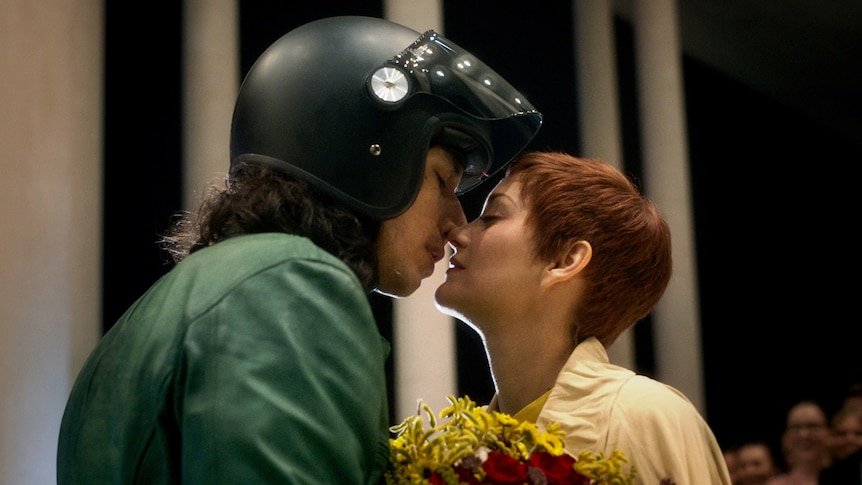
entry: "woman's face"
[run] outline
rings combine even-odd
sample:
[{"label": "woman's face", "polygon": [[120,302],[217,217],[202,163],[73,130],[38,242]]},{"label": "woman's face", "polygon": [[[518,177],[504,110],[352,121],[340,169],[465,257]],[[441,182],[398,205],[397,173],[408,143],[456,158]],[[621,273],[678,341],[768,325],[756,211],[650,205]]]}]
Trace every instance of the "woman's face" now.
[{"label": "woman's face", "polygon": [[445,312],[481,328],[481,320],[498,321],[494,316],[502,313],[508,317],[533,308],[545,264],[533,258],[534,242],[534,230],[527,222],[529,208],[521,195],[521,186],[518,175],[504,179],[488,196],[481,214],[476,220],[452,230],[449,234],[449,242],[454,251],[444,282],[436,291],[435,298],[438,307]]},{"label": "woman's face", "polygon": [[766,480],[777,473],[771,451],[766,445],[757,443],[743,445],[738,451],[739,483],[745,485],[760,485],[766,482]]}]

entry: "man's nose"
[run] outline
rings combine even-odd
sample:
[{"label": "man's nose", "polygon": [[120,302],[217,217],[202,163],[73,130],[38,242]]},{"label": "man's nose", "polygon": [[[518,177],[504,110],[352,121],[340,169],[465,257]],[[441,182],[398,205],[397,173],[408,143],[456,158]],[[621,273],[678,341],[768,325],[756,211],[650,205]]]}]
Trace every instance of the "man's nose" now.
[{"label": "man's nose", "polygon": [[444,235],[448,240],[449,237],[449,233],[456,228],[463,226],[467,224],[466,216],[463,210],[463,208],[459,200],[456,199],[448,201],[444,214],[444,221],[441,230]]}]

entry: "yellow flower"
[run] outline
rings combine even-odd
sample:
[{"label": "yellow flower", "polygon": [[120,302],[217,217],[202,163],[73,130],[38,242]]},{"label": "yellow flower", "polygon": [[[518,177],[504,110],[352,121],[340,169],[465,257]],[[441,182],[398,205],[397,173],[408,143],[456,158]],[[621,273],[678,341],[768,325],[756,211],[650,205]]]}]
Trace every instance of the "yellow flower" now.
[{"label": "yellow flower", "polygon": [[[390,441],[390,467],[385,476],[387,485],[415,484],[428,485],[430,477],[435,476],[435,483],[459,484],[459,473],[471,475],[473,480],[482,483],[486,476],[483,466],[491,453],[500,453],[517,461],[524,470],[531,469],[530,473],[545,473],[529,463],[531,454],[541,452],[557,458],[564,454],[564,433],[557,423],[551,423],[542,431],[534,423],[518,421],[508,414],[486,410],[467,397],[456,398],[448,396],[449,405],[440,412],[439,417],[444,420],[440,424],[428,405],[421,401],[416,415],[410,417],[390,429],[395,435]],[[606,460],[602,455],[585,451],[578,454],[571,472],[591,479],[594,485],[631,485],[634,475],[623,472],[623,465],[627,460],[619,450]],[[426,429],[423,413],[430,425]]]}]

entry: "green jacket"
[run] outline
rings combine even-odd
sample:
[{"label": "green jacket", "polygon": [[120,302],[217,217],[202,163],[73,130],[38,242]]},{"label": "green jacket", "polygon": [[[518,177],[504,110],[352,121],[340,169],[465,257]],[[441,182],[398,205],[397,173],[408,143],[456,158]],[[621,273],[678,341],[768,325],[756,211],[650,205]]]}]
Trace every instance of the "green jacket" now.
[{"label": "green jacket", "polygon": [[85,363],[71,392],[60,429],[58,453],[58,484],[340,484],[379,484],[388,456],[388,408],[384,365],[390,346],[379,334],[366,295],[355,275],[342,262],[304,238],[277,233],[237,236],[190,255],[150,288],[104,336]]}]

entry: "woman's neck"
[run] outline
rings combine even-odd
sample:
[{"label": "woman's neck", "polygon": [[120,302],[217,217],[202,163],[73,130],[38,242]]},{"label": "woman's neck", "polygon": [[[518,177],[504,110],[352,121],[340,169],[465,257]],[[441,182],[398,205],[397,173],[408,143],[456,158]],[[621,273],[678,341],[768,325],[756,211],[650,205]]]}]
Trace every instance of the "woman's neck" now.
[{"label": "woman's neck", "polygon": [[[566,326],[549,324],[534,320],[529,322],[519,322],[514,326],[509,326],[509,331],[503,331],[496,334],[485,334],[485,346],[495,384],[500,411],[513,415],[552,388],[561,369],[568,359],[575,346]],[[510,331],[517,327],[517,332]]]}]

